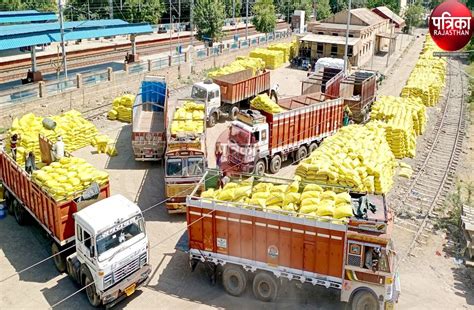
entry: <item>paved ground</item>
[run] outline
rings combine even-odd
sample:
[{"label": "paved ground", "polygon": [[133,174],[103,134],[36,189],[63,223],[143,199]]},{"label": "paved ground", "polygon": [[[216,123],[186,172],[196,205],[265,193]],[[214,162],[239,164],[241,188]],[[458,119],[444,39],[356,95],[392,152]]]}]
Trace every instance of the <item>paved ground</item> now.
[{"label": "paved ground", "polygon": [[[151,248],[151,262],[154,267],[150,282],[133,297],[120,304],[118,308],[142,309],[157,308],[186,308],[201,309],[213,307],[234,309],[238,308],[293,309],[297,308],[326,309],[342,309],[343,305],[338,302],[338,292],[306,286],[300,290],[293,283],[283,291],[277,303],[267,304],[255,301],[249,288],[241,299],[227,295],[220,284],[212,288],[202,267],[191,273],[188,267],[186,256],[173,248],[185,227],[184,216],[169,216],[161,204],[145,213]],[[451,271],[452,259],[436,256],[433,249],[442,248],[442,236],[435,236],[424,252],[418,254],[418,258],[410,261],[400,270],[403,290],[400,302],[400,309],[460,309],[472,307],[473,303],[459,279],[458,273]],[[133,160],[130,145],[130,125],[109,121],[102,117],[94,121],[101,131],[117,139],[119,155],[113,159],[101,154],[94,154],[91,148],[82,149],[74,154],[86,159],[100,169],[106,169],[110,174],[112,193],[120,193],[137,202],[143,210],[163,201],[163,169],[161,164],[137,163]],[[0,309],[47,308],[77,291],[78,287],[65,275],[58,275],[50,260],[39,266],[0,283]],[[48,240],[41,235],[41,230],[34,225],[19,227],[11,216],[0,222],[0,278],[16,272],[48,256]],[[405,53],[405,58],[396,61],[402,64],[395,74],[389,75],[381,89],[383,94],[398,95],[400,86],[416,61],[422,40],[417,40],[411,49]],[[305,77],[305,72],[285,68],[272,72],[272,81],[280,84],[281,97],[299,94],[299,80]],[[62,303],[58,308],[69,309],[73,308],[90,309],[85,293],[81,292]],[[212,146],[227,124],[220,123],[208,131],[208,144]],[[173,92],[170,100],[172,104],[179,98],[189,94],[189,87]],[[278,175],[292,177],[295,165],[286,165]],[[395,230],[395,244],[406,240],[405,232]],[[209,147],[211,167],[213,164],[213,148]]]}]

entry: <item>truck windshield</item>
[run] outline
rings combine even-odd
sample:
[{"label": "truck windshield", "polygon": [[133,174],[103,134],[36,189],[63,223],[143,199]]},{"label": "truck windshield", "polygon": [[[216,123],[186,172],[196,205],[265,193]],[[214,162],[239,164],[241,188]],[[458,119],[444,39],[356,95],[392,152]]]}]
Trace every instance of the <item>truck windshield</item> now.
[{"label": "truck windshield", "polygon": [[166,175],[169,176],[182,176],[183,172],[183,164],[182,159],[178,158],[171,158],[167,160],[166,169]]},{"label": "truck windshield", "polygon": [[201,157],[190,157],[192,158],[188,158],[188,167],[187,171],[189,176],[196,176],[203,175],[204,169],[204,159]]},{"label": "truck windshield", "polygon": [[115,248],[121,244],[128,241],[141,234],[145,235],[144,234],[145,230],[144,225],[144,220],[142,216],[138,216],[123,222],[115,226],[108,231],[98,235],[97,242],[97,252],[100,260],[100,256],[110,250]]},{"label": "truck windshield", "polygon": [[243,129],[236,126],[232,126],[231,128],[229,140],[232,142],[237,144],[241,146],[245,146],[249,144],[250,144],[250,138],[251,134],[247,131]]},{"label": "truck windshield", "polygon": [[193,86],[192,90],[191,97],[197,99],[206,100],[207,98],[207,93],[206,89],[201,88],[196,86]]}]

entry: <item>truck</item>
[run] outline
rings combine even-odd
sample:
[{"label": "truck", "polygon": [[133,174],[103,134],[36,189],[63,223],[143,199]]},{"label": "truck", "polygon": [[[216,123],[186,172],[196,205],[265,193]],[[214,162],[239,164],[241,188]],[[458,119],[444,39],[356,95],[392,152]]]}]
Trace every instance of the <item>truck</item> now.
[{"label": "truck", "polygon": [[145,229],[145,222],[140,208],[121,195],[110,196],[109,182],[94,190],[88,189],[73,196],[57,201],[44,189],[35,183],[29,174],[4,151],[0,151],[0,181],[3,185],[6,204],[9,211],[20,225],[25,225],[30,217],[39,224],[51,241],[51,252],[55,266],[60,273],[65,272],[82,287],[84,287],[89,301],[93,306],[112,306],[133,293],[145,282],[151,271],[149,260],[148,241]]},{"label": "truck", "polygon": [[141,83],[132,108],[132,131],[131,140],[135,161],[158,161],[162,159],[166,148],[166,117],[167,102],[169,95],[165,78],[156,76],[146,76]]},{"label": "truck", "polygon": [[370,117],[370,110],[373,103],[376,99],[377,83],[377,76],[375,72],[358,70],[341,80],[339,97],[343,98],[345,106],[349,108],[352,113],[352,118],[355,123],[366,123]]},{"label": "truck", "polygon": [[340,90],[340,85],[343,79],[343,70],[339,68],[329,67],[320,67],[316,72],[310,75],[302,81],[301,90],[301,95],[305,95],[320,92],[327,96],[329,98],[338,98]]},{"label": "truck", "polygon": [[270,88],[270,71],[263,71],[254,76],[252,69],[247,69],[240,71],[208,79],[202,82],[195,83],[192,88],[191,97],[196,100],[204,101],[206,105],[206,109],[207,123],[209,127],[213,127],[222,117],[227,117],[231,120],[235,120],[237,116],[238,111],[244,107],[248,107],[251,99],[260,94],[269,92]]},{"label": "truck", "polygon": [[[200,181],[207,167],[206,130],[206,126],[205,113],[203,113],[203,119],[196,122],[202,122],[203,132],[185,132],[171,133],[171,125],[167,134],[167,147],[165,155],[165,180],[166,208],[170,214],[186,212],[186,196],[190,194],[194,189],[195,185]],[[175,111],[181,107],[186,100],[179,100]],[[196,104],[205,105],[204,102],[194,101]],[[174,117],[174,112],[170,122]]]},{"label": "truck", "polygon": [[222,135],[227,135],[226,139],[218,139],[227,141],[225,169],[230,171],[236,169],[243,172],[254,172],[260,175],[268,171],[274,174],[280,170],[282,163],[291,157],[296,163],[315,150],[324,138],[333,134],[342,126],[343,110],[343,99],[329,99],[321,93],[315,93],[279,100],[279,105],[284,111],[275,114],[253,109],[239,112],[237,120],[232,122],[229,130]]},{"label": "truck", "polygon": [[[176,245],[176,249],[187,253],[193,271],[200,264],[205,266],[214,283],[217,274],[221,275],[223,286],[227,293],[234,296],[241,296],[245,291],[248,283],[257,299],[270,302],[278,298],[278,293],[291,281],[321,286],[328,289],[340,291],[340,300],[349,304],[349,309],[393,309],[401,290],[399,276],[395,270],[397,258],[391,234],[393,226],[393,215],[387,207],[385,197],[364,193],[350,192],[350,189],[342,189],[349,193],[354,215],[343,221],[330,219],[313,215],[264,208],[250,204],[220,201],[210,198],[200,198],[194,191],[187,199],[187,220],[188,228]],[[288,184],[294,181],[264,176],[252,175],[253,186],[261,182],[269,182],[275,185]],[[248,174],[232,175],[231,181],[248,178]],[[374,251],[379,250],[378,261],[374,266],[372,259]],[[201,184],[211,184],[206,174],[201,180]]]}]

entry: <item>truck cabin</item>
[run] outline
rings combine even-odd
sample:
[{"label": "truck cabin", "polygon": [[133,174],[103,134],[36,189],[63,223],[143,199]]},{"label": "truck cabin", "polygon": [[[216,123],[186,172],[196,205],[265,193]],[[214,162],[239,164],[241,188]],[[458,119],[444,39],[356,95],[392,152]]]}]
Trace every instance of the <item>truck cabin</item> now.
[{"label": "truck cabin", "polygon": [[166,162],[165,173],[166,177],[171,178],[177,178],[200,177],[204,174],[206,166],[205,161],[205,154],[202,150],[198,149],[188,148],[190,149],[182,149],[168,152],[166,156]]},{"label": "truck cabin", "polygon": [[210,106],[220,106],[220,87],[209,79],[208,79],[203,82],[199,82],[194,84],[192,88],[191,94],[191,98],[204,102]]}]

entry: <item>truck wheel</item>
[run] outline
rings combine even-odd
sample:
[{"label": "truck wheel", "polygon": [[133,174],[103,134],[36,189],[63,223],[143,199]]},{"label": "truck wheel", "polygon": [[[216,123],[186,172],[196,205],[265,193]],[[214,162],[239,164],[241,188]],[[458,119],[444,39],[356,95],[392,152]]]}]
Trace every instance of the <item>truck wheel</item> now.
[{"label": "truck wheel", "polygon": [[305,158],[306,157],[308,153],[306,148],[305,146],[301,146],[296,152],[295,161],[298,162]]},{"label": "truck wheel", "polygon": [[256,164],[254,170],[254,172],[256,175],[263,176],[265,172],[265,164],[264,160],[259,160]]},{"label": "truck wheel", "polygon": [[318,145],[316,142],[314,142],[310,144],[308,149],[309,153],[310,154],[317,149]]},{"label": "truck wheel", "polygon": [[362,291],[357,292],[354,296],[351,302],[351,310],[378,310],[379,308],[379,304],[377,298],[370,292],[366,290],[362,290]]},{"label": "truck wheel", "polygon": [[224,288],[229,295],[236,296],[240,296],[245,290],[247,283],[247,277],[244,270],[238,266],[227,264],[224,268],[222,279]]},{"label": "truck wheel", "polygon": [[4,193],[5,201],[8,211],[9,214],[12,215],[14,211],[13,212],[13,207],[12,203],[13,197],[11,193],[7,190],[5,188]]},{"label": "truck wheel", "polygon": [[259,272],[255,277],[253,281],[253,291],[256,298],[262,301],[269,302],[274,300],[277,298],[278,290],[278,285],[276,280],[273,275],[265,272]]},{"label": "truck wheel", "polygon": [[272,174],[276,174],[281,168],[281,163],[282,165],[281,158],[279,155],[276,155],[272,158],[269,169]]},{"label": "truck wheel", "polygon": [[51,245],[51,252],[53,256],[53,260],[56,268],[60,273],[64,273],[66,270],[66,264],[65,253],[59,253],[61,252],[61,248],[60,247],[57,243],[53,241]]},{"label": "truck wheel", "polygon": [[24,208],[17,199],[12,199],[12,206],[14,215],[16,220],[18,224],[22,226],[26,224],[26,216]]},{"label": "truck wheel", "polygon": [[235,120],[237,119],[237,115],[239,111],[239,108],[235,106],[231,108],[229,112],[229,119],[231,120]]},{"label": "truck wheel", "polygon": [[215,126],[217,119],[217,114],[218,113],[214,112],[209,116],[207,123],[208,127],[210,128],[214,126]]},{"label": "truck wheel", "polygon": [[85,288],[86,286],[86,293],[89,301],[92,306],[97,307],[101,304],[101,302],[100,298],[96,292],[96,289],[93,278],[88,268],[89,267],[82,267],[82,272],[83,284]]}]

